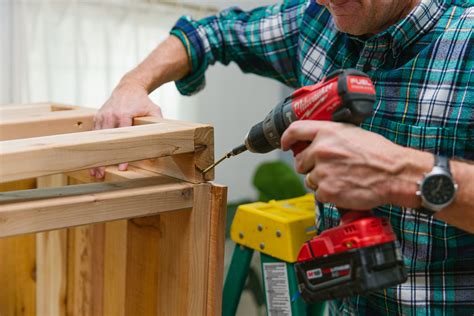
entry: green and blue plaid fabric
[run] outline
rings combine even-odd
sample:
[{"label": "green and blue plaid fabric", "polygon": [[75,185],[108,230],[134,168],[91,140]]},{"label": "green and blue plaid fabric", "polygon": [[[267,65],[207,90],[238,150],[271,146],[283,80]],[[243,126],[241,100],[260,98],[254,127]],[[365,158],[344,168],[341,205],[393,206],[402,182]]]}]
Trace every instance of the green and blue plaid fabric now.
[{"label": "green and blue plaid fabric", "polygon": [[[273,78],[295,88],[316,83],[333,70],[344,68],[356,68],[369,74],[376,85],[377,97],[373,115],[361,127],[380,134],[398,144],[446,156],[474,160],[474,64],[473,35],[474,5],[472,0],[424,0],[404,19],[381,33],[369,38],[353,37],[338,31],[328,11],[313,1],[289,0],[282,3],[245,12],[233,7],[217,15],[198,21],[183,16],[170,33],[180,38],[186,47],[192,64],[192,73],[176,84],[182,94],[189,95],[198,91],[204,86],[206,68],[218,61],[224,64],[236,62],[242,70]],[[468,233],[410,209],[387,205],[374,210],[377,215],[388,217],[399,239],[409,278],[404,284],[366,295],[330,302],[330,312],[334,315],[474,315],[474,235]],[[338,224],[339,216],[332,205],[327,205],[320,213],[319,228],[323,230]]]}]

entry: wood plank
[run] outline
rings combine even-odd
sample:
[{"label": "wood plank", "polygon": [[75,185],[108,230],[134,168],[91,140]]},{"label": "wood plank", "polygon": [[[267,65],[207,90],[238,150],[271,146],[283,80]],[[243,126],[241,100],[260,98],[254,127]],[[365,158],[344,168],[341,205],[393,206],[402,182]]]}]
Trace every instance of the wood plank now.
[{"label": "wood plank", "polygon": [[[5,141],[0,143],[0,182],[4,182],[77,170],[151,158],[191,152],[195,152],[194,139],[194,129],[176,124],[158,123],[150,125],[93,131],[70,134],[57,135],[18,140]],[[28,160],[28,165],[22,162]],[[28,159],[32,157],[36,159]]]},{"label": "wood plank", "polygon": [[[166,179],[157,179],[157,184],[144,186],[150,179],[129,180],[126,184],[116,184],[115,186],[126,187],[121,189],[81,195],[60,197],[33,201],[27,201],[0,205],[0,238],[13,235],[51,230],[122,219],[149,216],[163,212],[181,209],[192,206],[193,200],[193,185],[185,183],[172,183]],[[89,184],[94,187],[100,184]],[[105,186],[110,184],[101,184]]]},{"label": "wood plank", "polygon": [[150,177],[162,177],[168,181],[179,182],[179,180],[172,180],[167,176],[156,173],[151,171],[145,170],[131,166],[126,171],[122,171],[118,170],[117,166],[110,166],[105,168],[105,175],[103,179],[98,179],[93,176],[91,176],[88,170],[82,170],[66,173],[67,177],[73,178],[84,183],[90,183],[117,182],[126,180],[139,179]]},{"label": "wood plank", "polygon": [[21,117],[23,114],[34,113],[38,113],[51,112],[52,103],[46,102],[39,102],[41,103],[23,104],[10,104],[0,105],[0,123],[2,122],[4,113],[10,113],[9,117],[12,117],[14,113],[18,113],[17,117]]},{"label": "wood plank", "polygon": [[[105,230],[103,255],[103,272],[101,277],[94,274],[93,278],[103,279],[103,288],[106,289],[103,294],[103,315],[125,315],[127,310],[133,309],[138,310],[150,310],[149,306],[156,306],[156,288],[152,285],[157,283],[150,278],[153,273],[153,269],[160,269],[159,265],[154,266],[156,255],[153,250],[156,245],[152,223],[161,217],[161,214],[140,219],[141,225],[125,220],[105,223]],[[127,171],[120,171],[115,167],[107,167],[104,180],[99,180],[90,176],[88,171],[78,171],[67,174],[83,182],[117,181],[127,179],[139,179],[157,175],[151,172],[132,167]],[[89,242],[88,253],[98,253],[93,249],[103,247],[95,242]],[[71,299],[75,302],[83,302],[88,301],[77,296],[80,291],[76,290],[71,295]],[[88,260],[80,262],[76,260],[77,265],[85,266],[81,268],[76,265],[75,270],[88,270]],[[130,293],[145,293],[145,295],[138,295],[129,301],[125,298],[134,296]],[[71,306],[71,312],[79,307]],[[81,282],[83,287],[87,286],[86,282]],[[141,312],[140,315],[149,315]],[[72,277],[78,278],[74,273]],[[144,266],[146,271],[141,270]]]},{"label": "wood plank", "polygon": [[[192,238],[192,209],[164,213],[160,215],[159,229],[160,235],[158,242],[158,253],[156,270],[157,276],[156,288],[154,290],[156,299],[157,311],[156,315],[200,315],[199,311],[192,311],[188,303],[190,296],[197,295],[204,295],[204,291],[202,288],[197,292],[190,292],[194,288],[191,283],[192,262],[191,257],[194,245]],[[129,305],[128,315],[135,315],[133,310],[131,310]],[[137,247],[139,243],[133,243]]]},{"label": "wood plank", "polygon": [[35,178],[31,179],[28,179],[10,182],[2,183],[0,183],[0,192],[23,190],[36,188],[36,184],[37,180]]},{"label": "wood plank", "polygon": [[[0,293],[0,315],[34,315],[36,307],[36,239],[34,234],[20,236],[0,239],[0,269],[0,282],[1,286]],[[9,183],[0,185],[0,191],[4,191],[26,189],[30,189],[36,187],[36,179],[27,180]]]},{"label": "wood plank", "polygon": [[[37,288],[36,314],[40,316],[45,316],[66,315],[66,310],[67,268],[67,229],[39,233],[36,236]],[[67,184],[67,178],[62,174],[38,178],[37,183],[38,188],[54,188],[61,187]]]},{"label": "wood plank", "polygon": [[96,110],[82,107],[48,103],[39,103],[41,104],[14,105],[0,106],[0,141],[60,134],[72,133],[91,130],[93,129],[93,120]]},{"label": "wood plank", "polygon": [[129,181],[107,182],[87,183],[82,184],[51,188],[24,190],[12,191],[0,193],[0,205],[4,205],[22,202],[29,202],[66,197],[79,197],[82,195],[112,192],[122,190],[153,186],[159,184],[174,184],[179,183],[178,180],[163,176],[159,176],[155,177],[151,177],[131,180]]},{"label": "wood plank", "polygon": [[196,152],[158,158],[142,161],[132,163],[133,165],[143,169],[165,174],[176,178],[194,183],[200,183],[214,179],[214,170],[203,175],[202,171],[214,162],[214,131],[212,127],[208,125],[179,121],[174,121],[153,117],[146,117],[142,118],[137,118],[133,121],[135,125],[142,125],[162,123],[177,123],[194,128],[194,141]]},{"label": "wood plank", "polygon": [[1,284],[0,299],[0,315],[35,315],[36,303],[36,285],[35,234],[21,235],[0,240],[0,252],[3,256],[0,260],[0,280]]},{"label": "wood plank", "polygon": [[220,185],[212,184],[211,189],[211,213],[210,236],[209,269],[210,273],[208,274],[209,278],[208,282],[209,286],[207,308],[207,315],[220,315],[222,310],[222,298],[224,279],[224,264],[225,242],[226,217],[227,211],[227,187]]},{"label": "wood plank", "polygon": [[188,278],[188,296],[183,300],[187,306],[189,315],[208,315],[207,304],[208,303],[209,287],[208,281],[210,270],[209,262],[210,256],[210,246],[211,204],[211,185],[207,183],[196,185],[194,198],[193,209],[191,214],[190,227],[190,239],[191,243],[189,257],[190,268]]},{"label": "wood plank", "polygon": [[94,113],[93,111],[85,111],[80,110],[76,111],[71,111],[47,113],[19,121],[11,121],[0,124],[0,141],[19,139],[43,136],[81,132],[92,130]]},{"label": "wood plank", "polygon": [[105,288],[103,307],[104,315],[124,316],[126,308],[126,297],[127,259],[127,230],[129,221],[123,220],[121,221],[109,222],[105,224],[105,238],[104,261],[104,290]]},{"label": "wood plank", "polygon": [[[70,240],[68,242],[68,255],[69,263],[67,269],[68,280],[67,303],[67,314],[78,315],[103,315],[104,289],[104,263],[105,241],[105,233],[106,223],[76,227],[68,229],[68,235]],[[69,185],[76,185],[84,182],[74,179],[69,179]]]},{"label": "wood plank", "polygon": [[[158,305],[157,295],[158,283],[162,281],[159,278],[160,269],[163,269],[163,261],[175,263],[178,258],[168,257],[164,258],[159,248],[161,236],[160,220],[160,216],[149,217],[129,220],[127,230],[127,257],[125,311],[125,315],[155,315],[161,306]],[[175,285],[168,284],[166,291],[170,291]],[[179,231],[178,227],[173,228]],[[171,305],[171,302],[166,303]]]},{"label": "wood plank", "polygon": [[14,121],[18,122],[26,120],[54,112],[67,111],[73,111],[88,108],[83,108],[76,106],[56,105],[48,103],[37,103],[39,104],[21,105],[14,105],[0,106],[0,124],[7,122]]}]

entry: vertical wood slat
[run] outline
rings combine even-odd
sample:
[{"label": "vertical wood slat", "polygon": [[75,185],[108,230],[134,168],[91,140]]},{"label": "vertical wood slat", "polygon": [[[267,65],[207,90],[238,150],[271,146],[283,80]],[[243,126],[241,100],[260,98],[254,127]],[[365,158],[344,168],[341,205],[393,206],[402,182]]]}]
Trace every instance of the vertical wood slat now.
[{"label": "vertical wood slat", "polygon": [[[68,281],[67,296],[67,314],[72,315],[103,315],[104,271],[104,262],[105,222],[99,224],[83,226],[68,229],[68,256],[67,277]],[[69,179],[69,185],[80,184],[84,182],[75,179]]]},{"label": "vertical wood slat", "polygon": [[212,184],[211,191],[211,196],[210,233],[209,240],[210,244],[209,257],[209,276],[208,284],[209,284],[207,308],[207,315],[220,315],[222,310],[222,299],[224,279],[224,264],[225,242],[226,218],[227,211],[226,207],[227,201],[227,188],[224,186]]},{"label": "vertical wood slat", "polygon": [[[35,234],[29,234],[20,236],[0,239],[0,315],[34,315],[36,311],[36,241]],[[36,179],[32,179],[0,184],[0,191],[9,191],[27,189],[32,189],[36,187]]]},{"label": "vertical wood slat", "polygon": [[[65,315],[66,309],[67,269],[67,229],[53,231],[40,233],[36,234],[37,288],[36,314],[39,316],[48,316]],[[67,184],[67,177],[61,174],[57,175],[41,177],[37,179],[37,188],[60,187]]]}]

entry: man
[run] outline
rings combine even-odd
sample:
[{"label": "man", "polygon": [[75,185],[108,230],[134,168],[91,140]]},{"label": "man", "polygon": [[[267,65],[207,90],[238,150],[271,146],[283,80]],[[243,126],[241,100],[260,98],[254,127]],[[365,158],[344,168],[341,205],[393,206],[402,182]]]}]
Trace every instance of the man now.
[{"label": "man", "polygon": [[[332,302],[329,307],[332,314],[364,314],[368,315],[405,314],[445,314],[474,315],[474,234],[474,166],[454,159],[474,159],[473,5],[471,0],[321,0],[315,1],[289,0],[280,4],[245,12],[235,9],[226,10],[217,16],[198,21],[185,17],[179,20],[171,32],[171,36],[135,69],[125,75],[96,118],[96,129],[130,125],[134,116],[160,115],[159,109],[147,98],[149,93],[164,83],[175,79],[181,94],[189,95],[203,89],[205,69],[217,61],[226,64],[234,60],[243,71],[272,77],[294,88],[316,83],[335,69],[355,68],[366,72],[376,84],[377,98],[373,117],[362,124],[362,128],[329,122],[295,122],[282,137],[283,150],[298,141],[312,141],[312,145],[296,157],[297,172],[307,173],[306,184],[316,190],[317,199],[328,203],[321,212],[320,230],[339,224],[335,206],[356,209],[374,208],[376,215],[388,217],[399,239],[409,278],[405,284],[363,296],[352,297]],[[102,178],[104,169],[95,169],[92,174]]]}]

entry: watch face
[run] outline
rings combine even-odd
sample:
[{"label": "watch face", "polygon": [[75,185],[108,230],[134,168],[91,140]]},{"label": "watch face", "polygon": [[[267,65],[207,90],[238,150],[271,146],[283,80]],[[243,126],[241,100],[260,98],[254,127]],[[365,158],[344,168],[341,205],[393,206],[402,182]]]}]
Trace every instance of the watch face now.
[{"label": "watch face", "polygon": [[421,189],[421,192],[424,198],[430,203],[437,205],[442,205],[449,202],[453,197],[455,193],[455,189],[454,184],[452,180],[449,176],[445,175],[434,175],[425,179],[425,180]]}]

